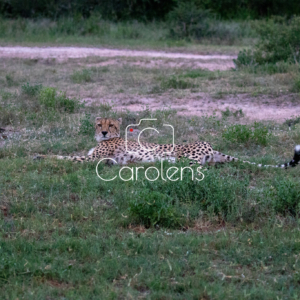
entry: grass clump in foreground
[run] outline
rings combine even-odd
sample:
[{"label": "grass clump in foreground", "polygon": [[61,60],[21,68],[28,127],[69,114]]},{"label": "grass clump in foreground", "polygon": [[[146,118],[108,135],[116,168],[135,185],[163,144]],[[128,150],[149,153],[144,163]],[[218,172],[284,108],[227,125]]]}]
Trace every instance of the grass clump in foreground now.
[{"label": "grass clump in foreground", "polygon": [[[62,296],[109,299],[129,295],[133,297],[159,298],[159,297],[192,299],[196,297],[243,297],[245,291],[254,297],[260,298],[281,296],[291,298],[298,293],[297,257],[300,248],[297,218],[293,217],[282,218],[277,215],[277,209],[286,214],[287,203],[276,186],[276,180],[269,180],[267,171],[257,171],[258,183],[257,190],[250,190],[251,172],[235,167],[208,170],[203,182],[192,182],[187,179],[182,182],[148,182],[142,176],[138,182],[125,182],[119,179],[112,182],[102,182],[95,174],[95,165],[74,164],[67,161],[60,162],[49,160],[37,162],[24,158],[2,160],[0,176],[6,182],[1,192],[6,196],[1,202],[0,239],[1,264],[0,269],[0,289],[3,296],[8,298],[21,297],[29,298],[32,293],[38,298]],[[118,173],[119,167],[100,166],[99,173],[109,178]],[[290,189],[286,189],[288,199],[295,199],[296,179]],[[262,189],[266,192],[271,190],[271,184],[278,190],[273,195],[261,194]],[[272,170],[270,176],[281,175],[279,170]],[[293,206],[297,216],[298,208],[289,201]],[[287,175],[292,180],[294,173]],[[261,264],[268,267],[262,269]],[[230,286],[235,286],[234,292]]]},{"label": "grass clump in foreground", "polygon": [[[150,181],[141,172],[138,179],[124,181],[119,178],[108,182],[100,180],[95,173],[96,163],[84,164],[52,160],[34,161],[29,157],[18,155],[10,158],[9,151],[19,153],[12,143],[0,151],[7,153],[0,166],[0,179],[4,184],[1,189],[0,252],[1,256],[0,275],[0,291],[5,298],[28,297],[33,294],[38,298],[62,296],[109,299],[129,295],[133,297],[187,299],[198,297],[243,297],[245,291],[253,297],[261,298],[281,296],[291,298],[298,294],[299,277],[297,256],[300,250],[298,225],[299,205],[299,190],[297,180],[297,170],[259,169],[252,165],[232,164],[206,170],[202,181],[192,181],[188,169],[184,174],[183,179],[175,182],[162,180]],[[88,137],[90,120],[95,117],[90,113],[81,116],[82,130],[81,134],[70,131],[78,121],[70,111],[58,110],[57,115],[64,123],[48,121],[51,132],[46,141],[42,132],[35,131],[37,145],[24,142],[27,153],[32,154],[46,146],[53,153],[70,152],[67,145],[85,150],[95,143]],[[179,139],[189,125],[188,119],[162,111],[152,112],[147,110],[142,113],[143,117],[158,116],[165,122],[177,124],[176,130]],[[245,140],[238,142],[248,146],[247,151],[258,151],[258,159],[265,150],[273,155],[286,146],[280,143],[281,137],[274,138],[259,150],[256,144]],[[215,118],[193,118],[193,126],[197,128],[228,125],[226,118]],[[104,178],[113,178],[119,171],[121,167],[99,164],[98,173]],[[106,113],[112,116],[122,116],[126,125],[139,116],[134,114],[120,115],[105,108]],[[225,153],[227,140],[219,133],[215,138],[214,144],[219,144]],[[294,139],[300,139],[298,132],[293,130],[284,132]],[[145,172],[148,167],[162,168],[160,163],[145,165]],[[164,161],[164,178],[166,170],[174,165]],[[125,179],[132,172],[128,169],[122,174]],[[183,161],[176,164],[178,168],[187,166]],[[149,178],[157,176],[148,171]],[[243,150],[236,156],[244,157]]]}]

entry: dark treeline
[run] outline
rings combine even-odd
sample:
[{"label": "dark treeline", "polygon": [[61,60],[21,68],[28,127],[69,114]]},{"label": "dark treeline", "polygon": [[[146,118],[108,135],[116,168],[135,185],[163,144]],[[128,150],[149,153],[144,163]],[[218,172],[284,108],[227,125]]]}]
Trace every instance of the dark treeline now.
[{"label": "dark treeline", "polygon": [[101,14],[103,18],[113,20],[127,20],[131,19],[142,20],[164,20],[169,12],[173,10],[178,4],[192,2],[199,9],[209,10],[214,14],[223,19],[242,19],[248,17],[253,19],[275,15],[281,15],[290,16],[296,14],[300,14],[300,0],[202,0],[0,0],[0,14],[5,17],[16,18],[16,17],[35,18],[44,17],[54,19],[64,16],[72,16],[76,15],[85,17],[89,17],[93,13],[97,13]]}]

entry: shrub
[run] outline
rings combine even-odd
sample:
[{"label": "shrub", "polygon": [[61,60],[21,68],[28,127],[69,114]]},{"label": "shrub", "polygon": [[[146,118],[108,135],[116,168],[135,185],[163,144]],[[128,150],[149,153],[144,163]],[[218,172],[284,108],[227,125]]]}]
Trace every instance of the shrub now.
[{"label": "shrub", "polygon": [[92,74],[91,70],[87,69],[84,69],[80,71],[75,71],[71,76],[71,80],[76,83],[89,82],[93,81],[92,80]]},{"label": "shrub", "polygon": [[[204,172],[205,177],[201,182],[191,180],[191,172],[188,170],[185,171],[182,179],[175,182],[159,180],[152,182],[145,180],[142,187],[137,185],[135,189],[135,193],[130,196],[130,205],[129,209],[131,216],[140,221],[153,224],[158,220],[158,211],[161,210],[159,223],[161,223],[165,226],[171,226],[174,221],[173,227],[183,223],[187,219],[183,219],[188,215],[191,221],[197,219],[199,215],[199,211],[220,215],[224,218],[234,217],[238,212],[241,201],[249,200],[252,195],[247,188],[249,184],[249,177],[245,174],[240,174],[235,170],[229,181],[227,176],[221,176],[218,170],[213,168],[208,172]],[[186,167],[189,163],[180,162],[177,167]],[[164,170],[168,170],[168,164],[164,162]],[[124,197],[122,194],[119,201],[124,203]],[[164,191],[159,193],[156,191]],[[135,199],[132,199],[134,195]]]},{"label": "shrub", "polygon": [[244,66],[252,66],[256,64],[255,61],[253,54],[254,53],[250,50],[245,50],[244,48],[244,50],[239,52],[238,55],[237,59],[233,59],[236,69],[237,68]]},{"label": "shrub", "polygon": [[297,76],[294,81],[292,89],[292,91],[296,92],[300,92],[300,76]]},{"label": "shrub", "polygon": [[40,84],[35,85],[31,85],[27,82],[26,84],[22,85],[22,93],[23,93],[29,96],[35,96],[39,93],[42,88],[42,85]]},{"label": "shrub", "polygon": [[39,96],[39,100],[40,104],[45,106],[47,108],[66,111],[67,112],[72,113],[76,111],[80,106],[82,106],[77,99],[72,98],[68,98],[64,92],[60,92],[58,93],[56,89],[51,87],[45,87],[41,89]]},{"label": "shrub", "polygon": [[168,196],[162,193],[155,191],[147,191],[143,190],[138,192],[134,199],[129,202],[129,211],[131,218],[135,219],[139,222],[143,223],[147,227],[153,226],[157,224],[168,227],[177,227],[180,223],[180,217],[176,212],[174,207],[172,203],[172,199]]},{"label": "shrub", "polygon": [[210,18],[210,14],[208,10],[203,10],[198,8],[194,3],[188,2],[179,2],[178,6],[172,11],[168,14],[168,18],[172,26],[170,30],[170,35],[173,37],[185,38],[188,37],[195,37],[199,38],[206,35],[209,28],[209,24],[208,19]]},{"label": "shrub", "polygon": [[233,60],[237,67],[244,66],[249,66],[257,64],[262,65],[269,63],[275,64],[274,63],[282,61],[299,64],[300,60],[300,54],[299,50],[300,44],[300,16],[295,16],[289,20],[281,17],[275,17],[271,18],[267,21],[260,21],[253,23],[256,30],[260,37],[259,41],[257,43],[253,52],[249,50],[248,51],[244,50],[239,53],[237,60]]},{"label": "shrub", "polygon": [[253,143],[266,146],[269,135],[267,128],[256,122],[255,121],[254,128],[252,129],[247,125],[233,125],[228,127],[222,134],[223,138],[231,142],[242,143]]},{"label": "shrub", "polygon": [[300,62],[300,55],[299,51],[300,43],[300,16],[296,16],[291,19],[286,21],[285,19],[277,17],[272,18],[266,23],[259,23],[256,27],[257,32],[259,33],[261,38],[259,42],[256,46],[255,57],[256,61],[260,64],[267,62],[275,63],[279,61]]},{"label": "shrub", "polygon": [[270,193],[269,191],[269,195],[272,201],[274,208],[277,213],[285,214],[287,213],[291,214],[295,216],[296,214],[300,212],[300,189],[299,184],[291,179],[284,179],[281,177],[279,178],[275,178],[274,182],[272,182],[272,188]]}]

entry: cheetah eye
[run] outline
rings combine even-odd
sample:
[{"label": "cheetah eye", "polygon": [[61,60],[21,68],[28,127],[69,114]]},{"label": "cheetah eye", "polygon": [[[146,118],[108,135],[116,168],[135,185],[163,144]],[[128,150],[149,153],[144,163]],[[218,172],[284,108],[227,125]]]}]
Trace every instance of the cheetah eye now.
[{"label": "cheetah eye", "polygon": [[101,124],[98,124],[99,127],[102,127]]},{"label": "cheetah eye", "polygon": [[111,125],[110,123],[109,127],[113,127],[112,123]]}]

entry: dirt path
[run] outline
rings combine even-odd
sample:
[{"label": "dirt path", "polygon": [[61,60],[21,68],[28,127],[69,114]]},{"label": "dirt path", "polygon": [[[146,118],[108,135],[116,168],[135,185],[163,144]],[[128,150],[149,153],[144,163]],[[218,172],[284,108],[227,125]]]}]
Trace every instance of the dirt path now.
[{"label": "dirt path", "polygon": [[[205,68],[211,70],[225,70],[234,67],[233,60],[236,56],[222,55],[203,55],[180,53],[173,53],[158,51],[146,51],[124,50],[97,48],[73,47],[21,47],[17,46],[15,47],[0,47],[0,57],[12,58],[13,57],[28,58],[32,59],[37,58],[47,59],[52,58],[59,60],[65,60],[69,58],[82,58],[91,56],[106,57],[140,57],[152,59],[162,58],[176,60],[184,60],[192,62],[194,67]],[[172,62],[170,66],[172,67]]]}]

